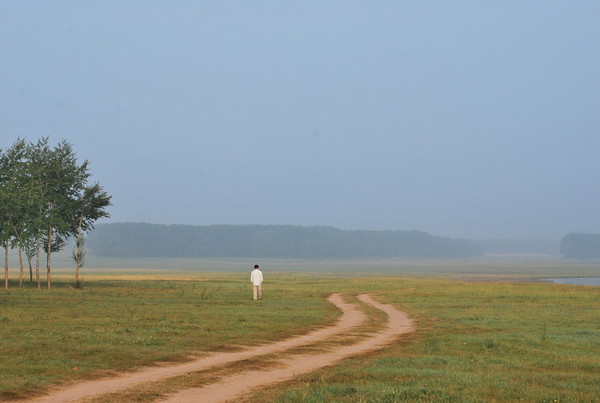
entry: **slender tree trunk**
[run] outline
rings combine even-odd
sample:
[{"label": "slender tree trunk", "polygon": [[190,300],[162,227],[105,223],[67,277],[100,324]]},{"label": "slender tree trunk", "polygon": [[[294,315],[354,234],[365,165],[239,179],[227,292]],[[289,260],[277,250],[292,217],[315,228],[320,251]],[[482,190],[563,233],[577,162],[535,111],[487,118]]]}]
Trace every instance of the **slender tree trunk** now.
[{"label": "slender tree trunk", "polygon": [[30,279],[30,283],[33,283],[33,271],[31,259],[31,256],[29,256],[29,251],[27,254],[27,258],[29,269]]},{"label": "slender tree trunk", "polygon": [[46,265],[47,271],[47,288],[51,290],[51,259],[52,237],[52,228],[49,228],[48,234],[47,253]]},{"label": "slender tree trunk", "polygon": [[76,277],[76,285],[79,286],[79,277],[81,265],[81,258],[82,254],[81,245],[81,218],[79,222],[79,227],[77,228],[76,243],[75,255],[76,269],[75,275]]},{"label": "slender tree trunk", "polygon": [[37,288],[41,290],[40,270],[40,247],[41,249],[40,243],[41,241],[39,237],[38,237],[36,241],[36,274]]},{"label": "slender tree trunk", "polygon": [[76,284],[79,284],[79,266],[80,266],[78,262],[76,264]]},{"label": "slender tree trunk", "polygon": [[20,274],[19,281],[19,288],[22,288],[23,286],[24,269],[22,253],[22,249],[20,248],[18,249],[19,261]]},{"label": "slender tree trunk", "polygon": [[50,289],[51,289],[51,253],[49,253],[48,252],[46,261],[47,271],[47,288]]},{"label": "slender tree trunk", "polygon": [[5,265],[5,288],[8,289],[8,260],[9,248],[9,244],[8,240],[7,240],[4,246],[5,248],[5,257],[4,261]]}]

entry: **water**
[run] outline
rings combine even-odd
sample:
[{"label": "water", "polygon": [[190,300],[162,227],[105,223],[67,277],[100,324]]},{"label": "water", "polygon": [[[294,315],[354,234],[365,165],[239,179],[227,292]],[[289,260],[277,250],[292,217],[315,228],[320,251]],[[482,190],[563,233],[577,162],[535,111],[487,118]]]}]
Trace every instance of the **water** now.
[{"label": "water", "polygon": [[546,280],[552,282],[562,284],[585,285],[600,286],[600,277],[583,277],[579,278],[551,278]]}]

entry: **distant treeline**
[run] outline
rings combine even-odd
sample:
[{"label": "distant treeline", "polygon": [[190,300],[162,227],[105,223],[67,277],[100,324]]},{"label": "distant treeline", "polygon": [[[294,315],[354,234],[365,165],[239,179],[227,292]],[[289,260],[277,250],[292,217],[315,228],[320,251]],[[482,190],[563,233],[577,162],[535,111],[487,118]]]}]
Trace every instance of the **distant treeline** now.
[{"label": "distant treeline", "polygon": [[559,248],[560,240],[519,239],[488,239],[479,241],[485,249],[485,254],[492,255],[552,255],[556,256],[559,255]]},{"label": "distant treeline", "polygon": [[565,258],[584,259],[589,259],[600,258],[600,234],[571,233],[563,237],[560,244],[560,252]]},{"label": "distant treeline", "polygon": [[233,257],[294,258],[429,257],[452,258],[481,256],[484,252],[483,246],[474,241],[435,236],[419,231],[360,231],[344,230],[328,227],[311,227],[276,225],[218,225],[202,226],[180,225],[166,225],[142,223],[112,223],[96,225],[96,230],[89,235],[87,245],[92,252],[100,256],[113,257]]}]

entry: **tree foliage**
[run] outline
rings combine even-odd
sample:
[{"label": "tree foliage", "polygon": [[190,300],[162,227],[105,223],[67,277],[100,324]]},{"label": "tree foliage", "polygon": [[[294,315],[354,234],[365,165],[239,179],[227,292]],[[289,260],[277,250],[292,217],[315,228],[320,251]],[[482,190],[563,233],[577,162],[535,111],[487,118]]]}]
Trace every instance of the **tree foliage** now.
[{"label": "tree foliage", "polygon": [[220,225],[202,226],[180,225],[165,225],[141,223],[112,223],[98,225],[97,229],[88,239],[88,246],[91,251],[101,256],[120,257],[231,257],[296,258],[419,257],[464,257],[479,256],[483,254],[483,248],[477,242],[434,236],[418,231],[350,231],[327,227],[313,227],[265,225]]},{"label": "tree foliage", "polygon": [[589,259],[600,258],[600,234],[570,233],[562,238],[560,246],[560,252],[565,258],[582,259]]},{"label": "tree foliage", "polygon": [[43,251],[46,255],[47,286],[51,289],[51,255],[63,248],[68,237],[81,237],[84,232],[93,228],[93,224],[97,219],[108,216],[106,209],[110,204],[110,196],[96,183],[88,184],[90,176],[88,161],[79,163],[70,143],[62,139],[54,148],[49,143],[48,138],[43,138],[34,143],[19,139],[9,148],[0,152],[0,240],[5,249],[5,287],[8,287],[8,257],[9,246],[18,249],[22,284],[23,270],[22,252],[25,251],[28,260],[35,255],[37,288],[41,288],[39,271],[40,267],[40,256]]}]

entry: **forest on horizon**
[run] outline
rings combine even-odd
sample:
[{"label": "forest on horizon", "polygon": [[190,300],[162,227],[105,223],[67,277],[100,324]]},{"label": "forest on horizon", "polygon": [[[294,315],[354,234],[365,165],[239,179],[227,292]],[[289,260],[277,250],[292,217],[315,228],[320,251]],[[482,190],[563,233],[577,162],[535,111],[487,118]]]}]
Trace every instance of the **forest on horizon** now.
[{"label": "forest on horizon", "polygon": [[328,259],[365,258],[459,258],[480,257],[485,255],[498,256],[562,257],[572,259],[600,259],[600,235],[594,234],[573,233],[567,234],[560,240],[520,239],[497,239],[477,240],[461,239],[432,235],[422,231],[360,230],[346,230],[322,226],[266,225],[210,225],[158,224],[125,222],[97,224],[94,231],[88,233],[87,246],[91,253],[101,257],[133,258],[172,257],[216,257]]},{"label": "forest on horizon", "polygon": [[425,257],[458,258],[483,256],[484,247],[476,241],[436,236],[419,231],[389,231],[343,230],[330,227],[307,227],[287,225],[219,225],[199,226],[174,224],[170,225],[141,223],[109,223],[99,225],[88,235],[87,245],[91,252],[99,256],[132,258],[147,257],[243,257],[302,258]]}]

